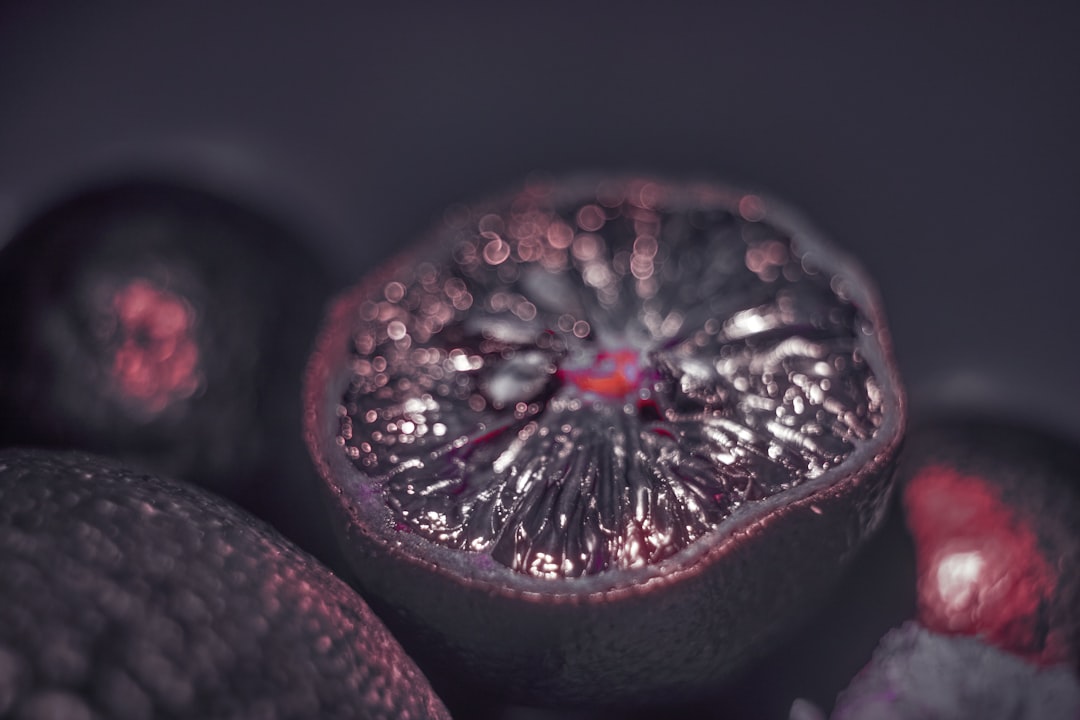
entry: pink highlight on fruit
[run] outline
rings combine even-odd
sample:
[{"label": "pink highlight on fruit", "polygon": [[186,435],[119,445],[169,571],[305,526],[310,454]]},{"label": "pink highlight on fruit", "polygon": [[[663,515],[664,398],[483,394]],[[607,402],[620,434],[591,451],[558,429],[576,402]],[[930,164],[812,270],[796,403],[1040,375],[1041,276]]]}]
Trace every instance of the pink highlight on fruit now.
[{"label": "pink highlight on fruit", "polygon": [[119,345],[113,357],[112,374],[119,392],[127,399],[136,401],[148,414],[157,414],[174,402],[192,396],[200,386],[199,350],[195,335],[196,313],[182,298],[142,278],[136,278],[112,294],[111,304],[116,323],[113,337]]}]

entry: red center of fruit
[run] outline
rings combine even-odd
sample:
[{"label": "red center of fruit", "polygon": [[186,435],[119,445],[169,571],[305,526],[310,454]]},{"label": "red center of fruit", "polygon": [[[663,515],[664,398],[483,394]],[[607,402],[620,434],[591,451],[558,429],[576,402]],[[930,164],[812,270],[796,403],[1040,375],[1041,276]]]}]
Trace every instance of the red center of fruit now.
[{"label": "red center of fruit", "polygon": [[640,369],[638,365],[638,354],[632,350],[601,351],[597,354],[592,365],[584,368],[559,368],[558,377],[565,382],[569,382],[584,392],[615,399],[623,398],[637,387],[640,376]]},{"label": "red center of fruit", "polygon": [[1040,550],[1033,530],[999,495],[991,485],[978,476],[963,474],[947,466],[935,465],[924,468],[906,487],[904,497],[909,525],[917,545],[918,597],[920,619],[929,629],[945,633],[978,636],[995,645],[1038,662],[1051,663],[1061,660],[1060,638],[1045,637],[1039,620],[1057,585],[1057,572]]},{"label": "red center of fruit", "polygon": [[199,350],[195,335],[195,313],[182,298],[143,279],[135,279],[116,292],[112,298],[112,307],[116,321],[116,339],[119,344],[114,356],[112,371],[119,390],[126,399],[137,401],[150,414],[159,412],[175,400],[187,398],[194,394],[200,385]]}]

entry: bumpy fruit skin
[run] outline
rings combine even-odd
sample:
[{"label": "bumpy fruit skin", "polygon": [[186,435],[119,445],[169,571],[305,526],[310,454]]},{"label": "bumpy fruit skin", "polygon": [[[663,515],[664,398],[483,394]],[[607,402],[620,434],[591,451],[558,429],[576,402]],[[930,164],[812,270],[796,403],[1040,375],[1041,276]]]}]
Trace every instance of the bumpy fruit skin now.
[{"label": "bumpy fruit skin", "polygon": [[915,622],[910,622],[884,636],[872,661],[839,696],[831,720],[923,720],[927,718],[947,718],[951,720],[1074,720],[1080,716],[1080,684],[1067,668],[1041,669],[1015,656],[971,638],[942,635],[929,631]]},{"label": "bumpy fruit skin", "polygon": [[0,717],[62,717],[70,720],[172,718],[336,718],[421,719],[450,717],[420,672],[357,594],[318,563],[262,523],[201,490],[125,469],[116,463],[80,453],[11,449],[0,452],[0,693]]},{"label": "bumpy fruit skin", "polygon": [[[864,539],[880,524],[890,491],[891,467],[902,433],[905,407],[880,304],[867,278],[779,205],[766,200],[772,224],[795,236],[827,271],[847,285],[850,299],[872,326],[860,349],[879,381],[886,410],[877,434],[836,470],[764,501],[724,523],[717,531],[655,566],[559,580],[530,577],[464,552],[437,546],[407,532],[391,533],[384,500],[343,452],[340,424],[353,367],[352,340],[360,307],[408,267],[445,256],[438,237],[389,264],[334,303],[309,365],[305,389],[305,424],[308,447],[328,489],[334,520],[366,596],[424,668],[439,668],[459,684],[471,684],[516,701],[550,705],[611,705],[695,698],[715,691],[826,595]],[[595,179],[566,183],[566,194],[573,196]],[[504,197],[489,206],[503,208]]]},{"label": "bumpy fruit skin", "polygon": [[158,473],[199,484],[248,506],[320,555],[334,544],[305,521],[319,511],[308,490],[315,482],[300,437],[299,408],[300,379],[328,286],[327,275],[287,225],[194,184],[137,177],[102,184],[61,199],[28,222],[0,253],[0,437],[0,446],[33,445],[104,453]]},{"label": "bumpy fruit skin", "polygon": [[1080,450],[1071,443],[1027,428],[988,420],[944,419],[920,428],[910,436],[901,465],[905,514],[916,545],[919,620],[932,630],[946,634],[974,636],[1040,665],[1067,663],[1080,670],[1080,584]]}]

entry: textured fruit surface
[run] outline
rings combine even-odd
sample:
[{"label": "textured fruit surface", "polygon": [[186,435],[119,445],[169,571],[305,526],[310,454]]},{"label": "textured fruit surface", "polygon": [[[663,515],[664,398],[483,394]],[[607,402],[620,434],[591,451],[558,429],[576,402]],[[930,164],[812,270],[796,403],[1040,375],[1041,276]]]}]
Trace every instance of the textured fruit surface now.
[{"label": "textured fruit surface", "polygon": [[941,633],[971,635],[1040,664],[1071,663],[1076,667],[1080,652],[1080,486],[1080,449],[1067,442],[1026,428],[993,423],[957,420],[939,422],[914,432],[905,450],[902,466],[904,508],[917,551],[919,618],[927,627]]},{"label": "textured fruit surface", "polygon": [[336,303],[309,368],[306,391],[308,443],[331,492],[360,581],[421,654],[493,689],[536,702],[631,702],[679,689],[692,694],[715,686],[821,597],[880,516],[889,488],[887,469],[902,431],[903,409],[880,307],[866,278],[775,203],[706,184],[670,184],[642,179],[583,179],[528,184],[518,193],[448,213],[427,244],[391,263]]},{"label": "textured fruit surface", "polygon": [[306,546],[331,545],[301,525],[300,518],[318,512],[317,504],[305,502],[313,479],[300,437],[299,382],[326,291],[324,274],[285,225],[214,193],[181,183],[134,179],[101,185],[62,199],[31,220],[0,253],[0,428],[0,445],[41,445],[106,453],[160,473],[196,483],[250,504]]},{"label": "textured fruit surface", "polygon": [[[883,637],[871,662],[840,696],[832,720],[922,720],[930,718],[957,720],[1074,720],[1080,716],[1080,684],[1067,668],[1042,669],[974,638],[946,636],[934,633],[912,621]],[[799,720],[799,716],[793,711],[791,720]],[[814,717],[803,710],[807,718]]]},{"label": "textured fruit surface", "polygon": [[503,212],[463,217],[445,233],[452,257],[442,265],[424,261],[389,281],[359,308],[353,371],[340,436],[358,469],[375,480],[400,528],[446,547],[482,554],[521,573],[550,579],[653,565],[713,531],[736,511],[824,474],[874,434],[883,412],[879,383],[856,346],[863,322],[854,306],[830,287],[830,278],[802,261],[773,227],[743,221],[731,211],[666,207],[670,189],[643,182],[601,187],[595,196],[557,206],[541,187],[518,195]]},{"label": "textured fruit surface", "polygon": [[0,452],[0,684],[0,717],[63,718],[67,720],[169,718],[448,718],[425,679],[358,595],[315,561],[265,525],[201,490],[129,471],[112,462],[79,453],[9,450]]}]

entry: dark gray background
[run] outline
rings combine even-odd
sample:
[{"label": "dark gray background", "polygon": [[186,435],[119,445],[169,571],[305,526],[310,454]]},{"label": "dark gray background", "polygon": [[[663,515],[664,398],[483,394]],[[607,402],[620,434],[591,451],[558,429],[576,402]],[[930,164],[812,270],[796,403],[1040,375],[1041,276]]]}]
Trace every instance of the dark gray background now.
[{"label": "dark gray background", "polygon": [[1080,22],[1065,2],[939,3],[690,3],[686,4],[434,3],[390,10],[371,4],[175,3],[170,6],[22,2],[0,5],[0,238],[51,195],[73,183],[134,165],[209,175],[234,192],[291,208],[346,276],[358,275],[429,221],[445,204],[485,192],[534,170],[636,169],[713,175],[763,187],[799,206],[840,244],[859,256],[881,285],[916,413],[945,403],[992,407],[1080,434],[1076,325],[1080,213]]},{"label": "dark gray background", "polygon": [[141,168],[197,177],[299,222],[344,281],[357,277],[409,239],[447,204],[488,192],[537,168],[553,172],[614,169],[713,175],[766,189],[800,207],[828,234],[863,261],[882,289],[915,418],[943,408],[986,409],[1080,436],[1080,380],[1076,315],[1080,246],[1080,23],[1066,2],[824,3],[770,2],[684,4],[434,3],[390,10],[371,4],[175,3],[169,7],[88,3],[0,3],[0,243],[54,194],[105,176]]}]

